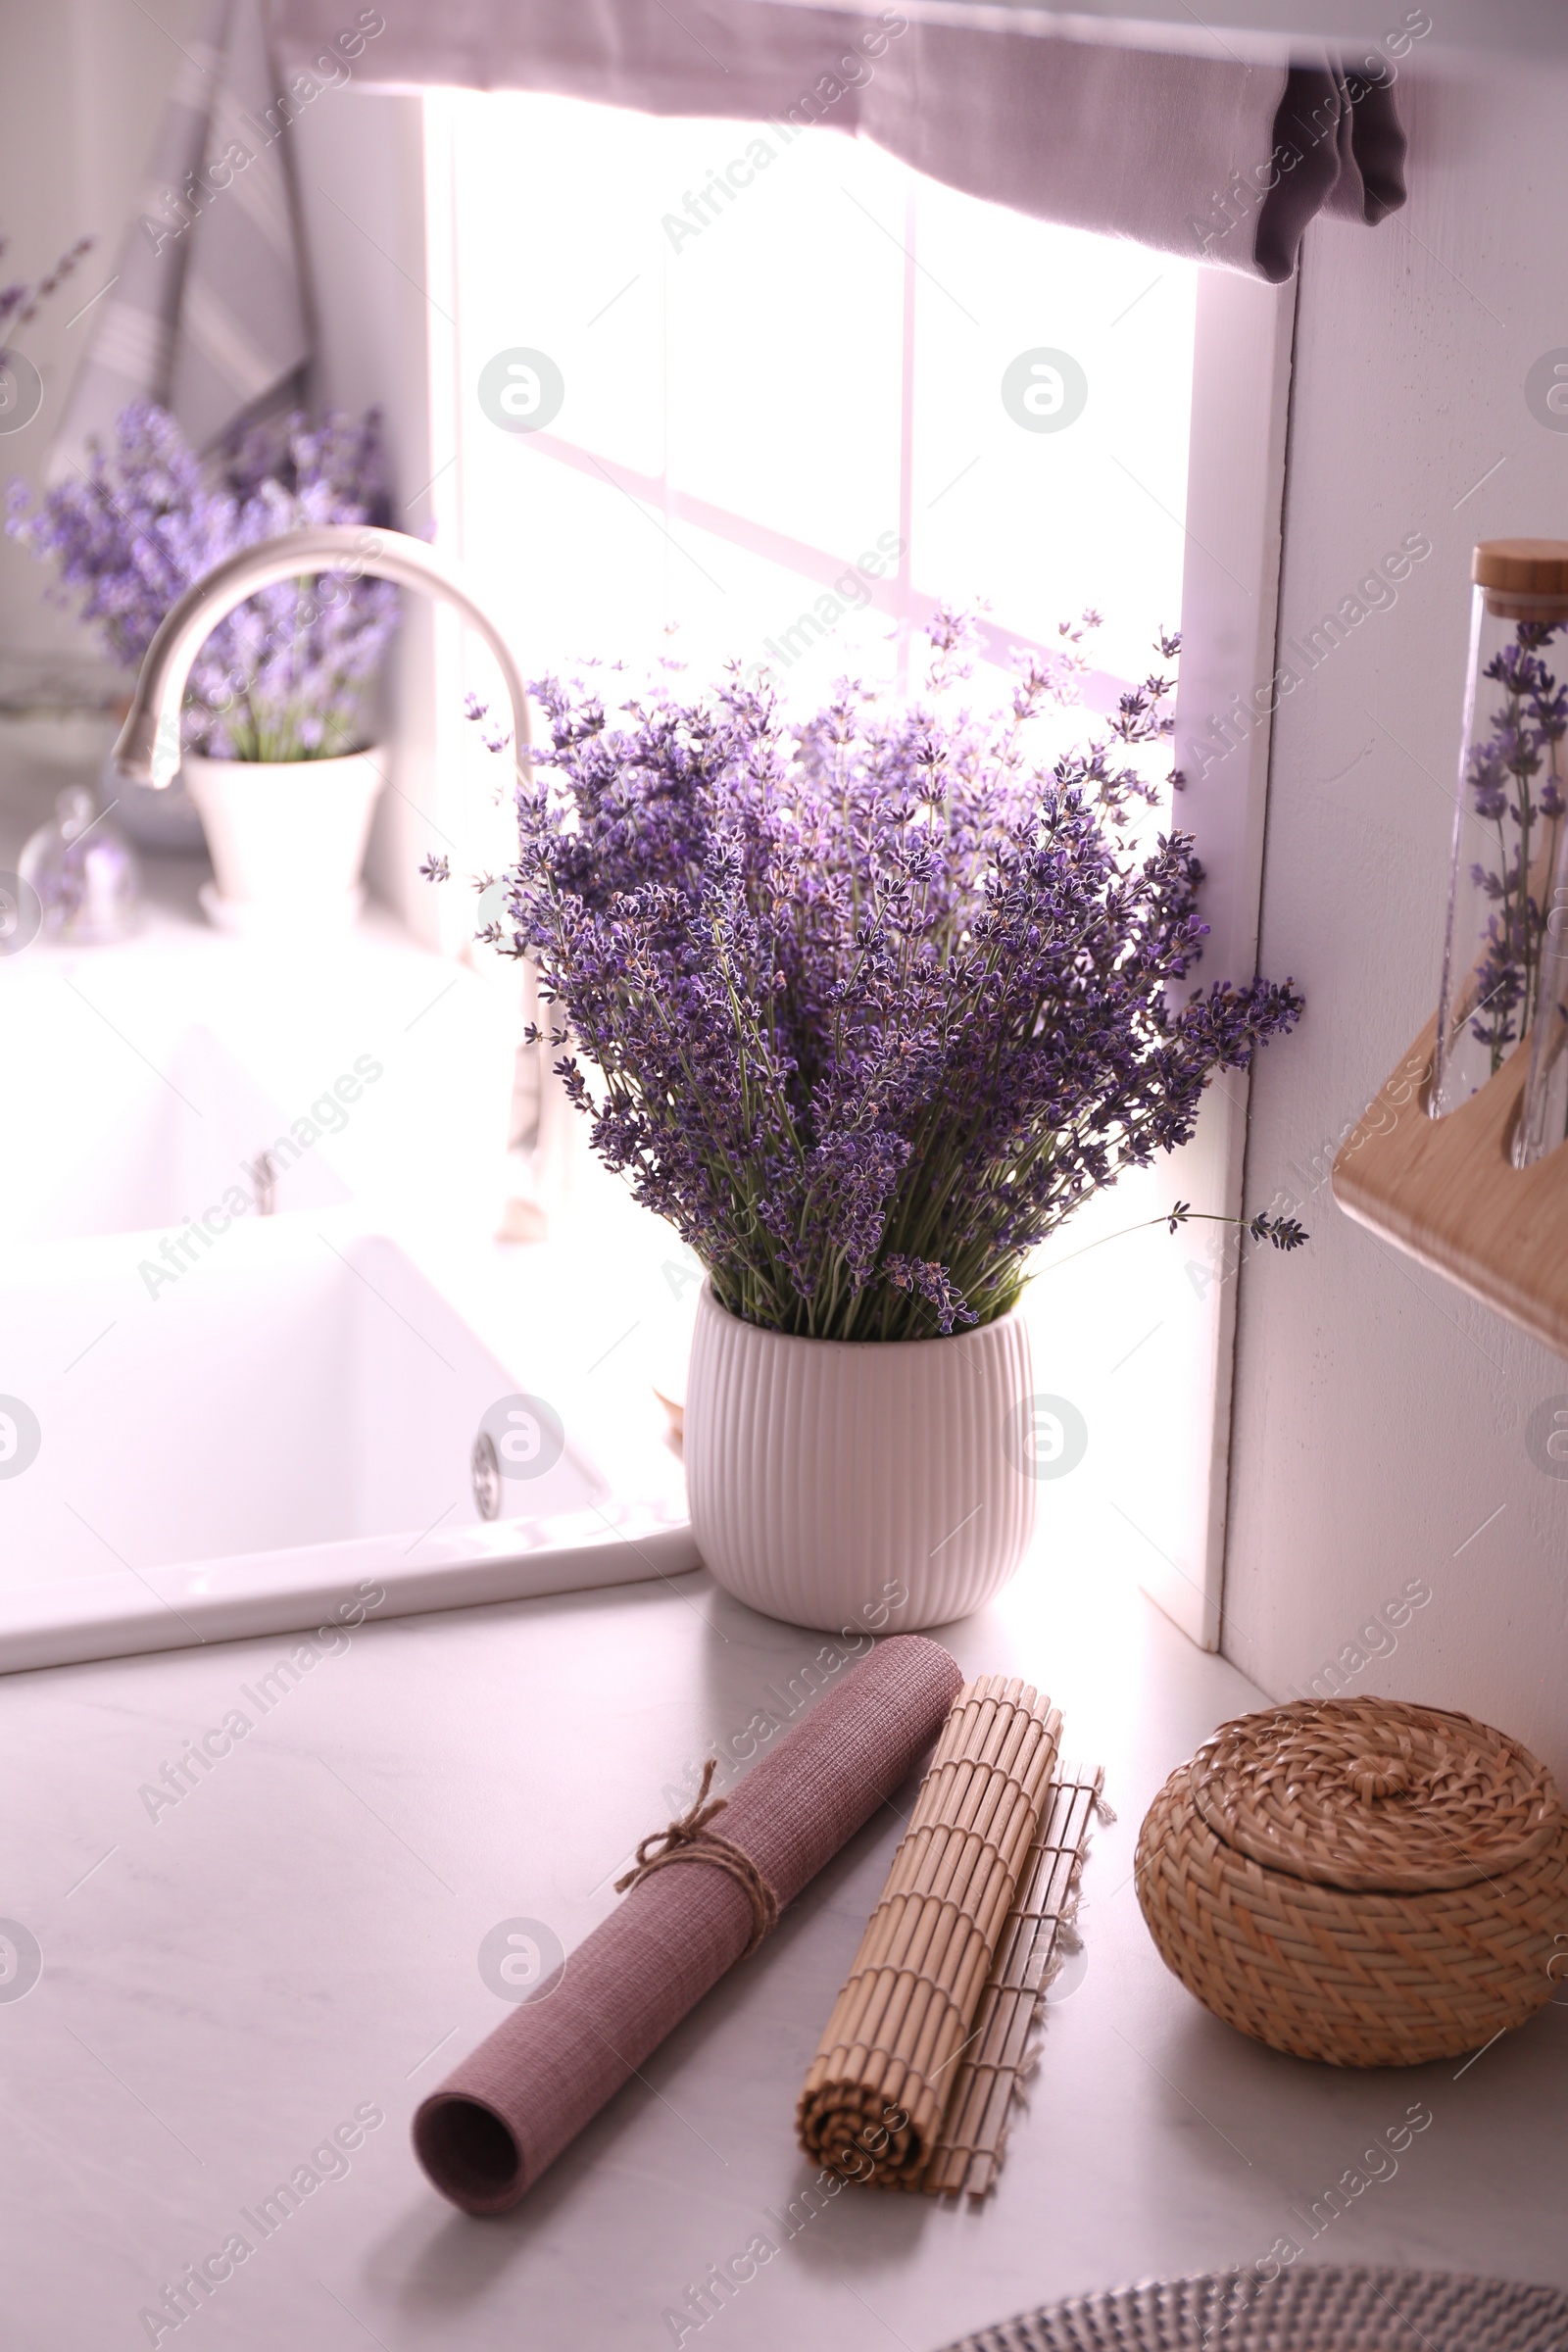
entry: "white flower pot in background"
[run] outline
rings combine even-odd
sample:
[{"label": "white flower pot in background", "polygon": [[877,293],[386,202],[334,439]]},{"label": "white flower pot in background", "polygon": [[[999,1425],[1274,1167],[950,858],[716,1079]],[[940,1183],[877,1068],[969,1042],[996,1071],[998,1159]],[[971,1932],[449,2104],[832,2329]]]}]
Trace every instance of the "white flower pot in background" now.
[{"label": "white flower pot in background", "polygon": [[363,901],[361,877],[374,806],[387,772],[388,755],[378,748],[332,759],[280,762],[222,760],[186,753],[179,773],[201,816],[215,871],[216,889],[202,891],[202,904],[218,927],[239,930],[341,928],[352,921]]},{"label": "white flower pot in background", "polygon": [[1027,1442],[1032,1383],[1028,1332],[1018,1313],[946,1339],[878,1344],[794,1338],[756,1328],[726,1313],[705,1285],[698,1309],[684,1411],[684,1449],[691,1518],[703,1559],[725,1590],[770,1616],[834,1632],[854,1625],[901,1632],[950,1621],[982,1605],[1015,1573],[1034,1532],[1037,1485]]}]

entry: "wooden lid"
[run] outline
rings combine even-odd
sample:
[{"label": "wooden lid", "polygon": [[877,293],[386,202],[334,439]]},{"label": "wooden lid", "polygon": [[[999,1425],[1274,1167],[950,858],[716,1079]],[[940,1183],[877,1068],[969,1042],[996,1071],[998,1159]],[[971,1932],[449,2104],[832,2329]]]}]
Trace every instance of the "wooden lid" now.
[{"label": "wooden lid", "polygon": [[1511,538],[1482,542],[1473,549],[1472,582],[1483,587],[1514,594],[1568,598],[1568,541],[1529,538]]},{"label": "wooden lid", "polygon": [[1423,1891],[1467,1886],[1523,1864],[1555,1840],[1568,1840],[1568,1821],[1544,1766],[1514,1741],[1469,1717],[1391,1700],[1369,1698],[1298,1702],[1232,1721],[1199,1751],[1188,1770],[1194,1802],[1215,1836],[1250,1859],[1306,1881],[1353,1890]]}]

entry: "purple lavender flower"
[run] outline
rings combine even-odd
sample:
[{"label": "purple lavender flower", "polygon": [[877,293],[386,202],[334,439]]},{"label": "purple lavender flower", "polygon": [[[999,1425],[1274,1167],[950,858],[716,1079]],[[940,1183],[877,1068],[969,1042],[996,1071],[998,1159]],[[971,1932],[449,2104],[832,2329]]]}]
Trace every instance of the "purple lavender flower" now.
[{"label": "purple lavender flower", "polygon": [[[805,723],[787,727],[769,691],[745,685],[737,667],[709,699],[682,704],[666,689],[612,727],[599,698],[548,678],[534,686],[552,737],[518,795],[519,858],[506,884],[513,952],[535,954],[565,1054],[557,1065],[601,1155],[699,1254],[724,1306],[744,1319],[789,1333],[845,1339],[916,1339],[994,1319],[1016,1301],[1030,1252],[1094,1192],[1190,1137],[1209,1074],[1247,1065],[1259,1045],[1294,1024],[1302,1002],[1289,983],[1217,984],[1172,999],[1200,953],[1200,865],[1183,833],[1138,843],[1134,820],[1153,788],[1098,742],[1043,764],[1029,747],[1053,682],[1030,669],[998,714],[947,708],[968,665],[963,622],[937,615],[930,700],[890,708],[851,681]],[[1166,681],[1115,726],[1129,744],[1162,739]]]},{"label": "purple lavender flower", "polygon": [[[91,235],[81,237],[62,257],[52,270],[34,287],[21,281],[0,288],[0,358],[4,355],[11,328],[30,323],[44,304],[73,272],[95,242]],[[5,251],[5,240],[0,239],[0,254]]]},{"label": "purple lavender flower", "polygon": [[[94,449],[89,473],[50,490],[32,512],[24,484],[12,484],[7,529],[59,571],[57,598],[96,626],[115,662],[133,673],[166,612],[181,593],[228,553],[299,526],[387,519],[376,414],[359,423],[335,412],[315,422],[298,414],[251,428],[225,448],[210,480],[166,411],[133,403],[120,414],[113,450]],[[218,758],[277,760],[334,757],[368,741],[368,702],[397,614],[398,591],[387,582],[333,573],[279,584],[247,600],[208,637],[193,666],[181,726],[184,747]]]}]

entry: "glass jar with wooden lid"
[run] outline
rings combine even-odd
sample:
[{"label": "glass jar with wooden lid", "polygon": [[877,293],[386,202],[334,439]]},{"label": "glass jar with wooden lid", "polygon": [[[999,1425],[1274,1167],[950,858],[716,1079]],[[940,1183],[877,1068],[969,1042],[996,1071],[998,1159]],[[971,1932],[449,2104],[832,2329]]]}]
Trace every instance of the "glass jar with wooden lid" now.
[{"label": "glass jar with wooden lid", "polygon": [[1474,550],[1472,610],[1446,930],[1431,1106],[1436,1116],[1454,1109],[1493,1078],[1533,1030],[1541,1084],[1531,1087],[1512,1147],[1517,1165],[1543,1154],[1568,1131],[1568,540],[1505,539],[1483,542]]}]

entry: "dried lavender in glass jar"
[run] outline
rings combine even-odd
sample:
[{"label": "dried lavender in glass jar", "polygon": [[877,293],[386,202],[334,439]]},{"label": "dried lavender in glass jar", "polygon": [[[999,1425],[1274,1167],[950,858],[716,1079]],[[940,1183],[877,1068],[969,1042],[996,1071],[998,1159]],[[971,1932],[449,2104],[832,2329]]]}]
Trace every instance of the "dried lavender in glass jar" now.
[{"label": "dried lavender in glass jar", "polygon": [[1496,1074],[1547,1006],[1551,1017],[1538,1028],[1534,1054],[1543,1076],[1533,1137],[1529,1102],[1513,1150],[1520,1165],[1563,1139],[1568,1111],[1568,964],[1558,971],[1568,896],[1568,541],[1505,540],[1482,543],[1474,552],[1471,630],[1432,1109],[1439,1116],[1455,1109]]}]

